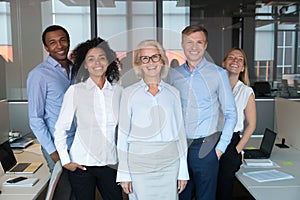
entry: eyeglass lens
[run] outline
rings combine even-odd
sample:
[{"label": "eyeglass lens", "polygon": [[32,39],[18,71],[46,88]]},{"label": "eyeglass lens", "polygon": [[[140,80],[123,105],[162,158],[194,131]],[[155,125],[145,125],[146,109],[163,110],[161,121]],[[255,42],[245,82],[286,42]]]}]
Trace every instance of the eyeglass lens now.
[{"label": "eyeglass lens", "polygon": [[146,64],[150,62],[150,58],[151,59],[153,63],[159,62],[161,59],[161,55],[159,54],[155,54],[151,56],[140,56],[140,60],[141,60],[143,64]]}]

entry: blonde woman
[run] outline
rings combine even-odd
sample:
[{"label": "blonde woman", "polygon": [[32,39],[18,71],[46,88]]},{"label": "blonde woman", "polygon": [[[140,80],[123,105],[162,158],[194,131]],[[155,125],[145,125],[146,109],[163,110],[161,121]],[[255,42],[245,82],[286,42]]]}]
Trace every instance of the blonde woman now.
[{"label": "blonde woman", "polygon": [[186,157],[187,144],[183,124],[180,97],[179,92],[173,87],[163,81],[162,78],[166,77],[168,70],[168,61],[164,49],[157,41],[151,40],[146,40],[139,43],[133,52],[134,56],[134,67],[136,74],[140,81],[124,89],[121,100],[120,108],[118,141],[117,145],[118,149],[119,164],[117,176],[117,181],[122,187],[124,192],[129,195],[129,199],[148,200],[159,199],[170,200],[174,200],[178,199],[178,194],[183,191],[189,178]]},{"label": "blonde woman", "polygon": [[[256,127],[256,107],[254,93],[251,87],[249,86],[250,84],[248,76],[248,67],[245,53],[242,49],[234,48],[228,51],[223,60],[222,65],[228,72],[229,74],[230,83],[236,103],[238,118],[231,141],[227,148],[225,152],[222,156],[219,162],[218,186],[217,189],[217,199],[232,200],[233,185],[233,181],[235,176],[235,172],[238,171],[242,162],[242,157],[241,152],[247,142],[253,133]],[[244,120],[246,125],[244,128]],[[240,139],[240,134],[243,136]]]}]

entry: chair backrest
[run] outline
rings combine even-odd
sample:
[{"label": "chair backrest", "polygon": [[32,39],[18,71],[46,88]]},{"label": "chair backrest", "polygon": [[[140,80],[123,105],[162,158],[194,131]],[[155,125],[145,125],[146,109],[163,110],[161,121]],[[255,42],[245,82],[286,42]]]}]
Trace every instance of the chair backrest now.
[{"label": "chair backrest", "polygon": [[53,197],[55,190],[56,186],[61,175],[63,169],[62,168],[61,162],[59,161],[57,161],[54,167],[53,171],[51,175],[50,181],[48,187],[47,194],[45,200],[52,200],[53,198]]}]

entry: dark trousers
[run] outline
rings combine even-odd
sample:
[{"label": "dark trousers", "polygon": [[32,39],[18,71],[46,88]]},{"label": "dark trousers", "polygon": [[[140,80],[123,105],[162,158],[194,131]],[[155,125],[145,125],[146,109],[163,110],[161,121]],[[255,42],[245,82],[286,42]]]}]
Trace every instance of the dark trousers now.
[{"label": "dark trousers", "polygon": [[221,157],[219,164],[218,184],[217,187],[217,199],[220,200],[232,200],[233,196],[232,197],[233,189],[233,185],[235,174],[240,168],[240,166],[242,163],[242,158],[241,153],[237,153],[236,147],[240,140],[239,132],[235,132],[232,137],[231,142],[228,146],[225,152]]},{"label": "dark trousers", "polygon": [[98,167],[90,167],[86,166],[87,170],[82,170],[78,169],[73,172],[69,171],[69,176],[71,184],[72,189],[74,192],[77,200],[95,200],[95,192],[96,186],[101,194],[103,200],[122,200],[122,196],[121,187],[117,185],[116,180],[116,170],[113,168],[108,166]]},{"label": "dark trousers", "polygon": [[217,175],[218,174],[219,162],[216,154],[214,144],[210,149],[207,155],[203,157],[199,155],[201,146],[205,146],[205,143],[199,144],[194,144],[192,143],[188,150],[188,162],[190,179],[185,189],[179,196],[179,200],[191,200],[195,194],[197,200],[214,200],[216,197]]}]

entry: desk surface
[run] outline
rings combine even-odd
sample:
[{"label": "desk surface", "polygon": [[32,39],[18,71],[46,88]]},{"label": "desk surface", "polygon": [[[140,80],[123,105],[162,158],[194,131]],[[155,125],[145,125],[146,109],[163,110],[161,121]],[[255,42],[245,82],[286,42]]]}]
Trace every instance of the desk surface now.
[{"label": "desk surface", "polygon": [[25,162],[42,161],[43,165],[38,170],[38,171],[33,174],[26,175],[22,175],[22,176],[31,177],[35,177],[39,178],[39,180],[35,186],[31,187],[6,187],[1,184],[6,181],[9,178],[19,176],[21,175],[12,175],[4,174],[2,167],[0,167],[0,189],[2,192],[2,194],[0,194],[0,199],[3,200],[32,200],[37,198],[40,194],[46,187],[50,178],[50,173],[46,162],[41,151],[41,149],[40,144],[34,144],[26,148],[23,153],[22,150],[14,150],[15,155],[18,162]]},{"label": "desk surface", "polygon": [[[242,167],[236,174],[237,178],[251,194],[255,199],[260,200],[264,200],[268,199],[277,200],[287,199],[291,200],[295,199],[299,199],[300,193],[300,151],[296,149],[292,148],[282,149],[276,146],[274,146],[272,154],[270,159],[281,167],[267,168],[246,168]],[[289,180],[285,180],[275,181],[260,183],[247,177],[243,175],[243,172],[257,171],[264,170],[268,170],[270,169],[275,169],[292,175],[296,178]],[[257,147],[259,143],[260,139],[256,138],[252,138],[251,141],[256,140],[256,145],[251,145]],[[280,141],[275,141],[278,143]]]}]

